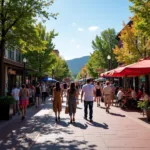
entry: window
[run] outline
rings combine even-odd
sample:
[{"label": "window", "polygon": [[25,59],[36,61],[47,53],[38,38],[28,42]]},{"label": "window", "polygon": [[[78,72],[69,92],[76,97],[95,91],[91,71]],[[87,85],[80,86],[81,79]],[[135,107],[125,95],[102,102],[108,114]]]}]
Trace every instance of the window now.
[{"label": "window", "polygon": [[10,49],[9,51],[8,49],[8,58],[14,60],[14,50]]},{"label": "window", "polygon": [[19,50],[16,50],[16,60],[17,62],[21,62],[21,58],[22,58],[21,54]]}]

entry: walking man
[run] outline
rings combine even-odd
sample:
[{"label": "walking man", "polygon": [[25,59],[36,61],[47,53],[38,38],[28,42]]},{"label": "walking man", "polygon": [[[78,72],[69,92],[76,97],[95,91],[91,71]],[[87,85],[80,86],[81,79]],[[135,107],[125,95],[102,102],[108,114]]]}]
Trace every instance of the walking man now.
[{"label": "walking man", "polygon": [[83,96],[84,94],[84,117],[87,121],[88,109],[89,106],[89,118],[91,123],[93,120],[92,121],[93,117],[93,99],[95,91],[94,85],[91,84],[91,79],[87,79],[87,84],[85,84],[82,88],[81,98],[81,102],[82,102]]},{"label": "walking man", "polygon": [[112,94],[112,88],[110,86],[110,82],[108,81],[106,81],[106,85],[103,90],[104,98],[104,100],[106,108],[106,112],[110,113],[109,112],[109,109],[111,104]]}]

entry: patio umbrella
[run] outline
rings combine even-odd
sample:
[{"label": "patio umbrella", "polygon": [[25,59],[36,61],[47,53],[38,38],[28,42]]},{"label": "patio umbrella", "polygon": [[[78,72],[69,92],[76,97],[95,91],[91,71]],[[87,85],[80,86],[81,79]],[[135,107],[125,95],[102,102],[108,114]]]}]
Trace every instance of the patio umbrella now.
[{"label": "patio umbrella", "polygon": [[56,82],[58,81],[49,77],[46,77],[41,80],[43,81],[48,81],[52,82]]},{"label": "patio umbrella", "polygon": [[119,68],[114,70],[114,72],[110,72],[112,73],[108,75],[115,77],[131,76],[138,76],[150,73],[150,58],[146,58],[144,59],[143,59],[133,64],[125,66],[126,67]]}]

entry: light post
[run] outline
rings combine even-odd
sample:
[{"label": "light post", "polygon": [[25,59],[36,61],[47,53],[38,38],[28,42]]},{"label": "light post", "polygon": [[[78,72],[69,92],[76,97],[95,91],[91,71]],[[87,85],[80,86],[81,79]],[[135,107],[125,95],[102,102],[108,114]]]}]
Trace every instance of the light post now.
[{"label": "light post", "polygon": [[53,83],[54,73],[54,68],[52,68],[52,81]]},{"label": "light post", "polygon": [[24,68],[24,78],[23,81],[25,85],[26,83],[26,67],[27,59],[25,58],[23,58]]},{"label": "light post", "polygon": [[108,70],[112,69],[111,68],[111,56],[109,55],[107,56],[108,62]]}]

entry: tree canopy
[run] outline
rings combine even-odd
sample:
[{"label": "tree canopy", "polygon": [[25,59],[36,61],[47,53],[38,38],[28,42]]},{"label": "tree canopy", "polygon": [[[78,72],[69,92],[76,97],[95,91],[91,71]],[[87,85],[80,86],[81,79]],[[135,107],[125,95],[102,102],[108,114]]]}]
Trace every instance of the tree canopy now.
[{"label": "tree canopy", "polygon": [[141,30],[143,35],[150,37],[150,18],[149,20],[150,16],[150,0],[128,0],[134,5],[130,6],[131,13],[132,11],[134,14],[138,19],[139,20],[135,22],[135,25],[136,29]]},{"label": "tree canopy", "polygon": [[116,37],[116,33],[114,29],[107,29],[102,32],[100,36],[97,35],[95,39],[95,40],[92,41],[92,47],[94,51],[91,55],[90,60],[89,60],[87,65],[88,71],[90,76],[94,77],[98,77],[98,71],[97,73],[96,69],[101,68],[108,68],[108,63],[107,56],[110,55],[111,57],[111,68],[115,68],[117,64],[114,53],[113,54],[113,49],[117,43]]},{"label": "tree canopy", "polygon": [[38,34],[40,39],[44,44],[45,42],[45,49],[41,50],[37,48],[37,49],[32,51],[30,50],[25,53],[26,56],[28,61],[28,67],[29,71],[31,68],[32,72],[31,73],[36,76],[41,77],[47,74],[50,67],[51,68],[53,64],[56,60],[56,56],[51,52],[54,50],[55,46],[53,43],[53,39],[59,34],[54,32],[56,31],[53,30],[49,32],[47,32],[45,27],[40,23],[37,26],[38,30]]},{"label": "tree canopy", "polygon": [[137,17],[134,17],[132,20],[132,24],[130,25],[125,25],[124,23],[124,28],[121,32],[119,37],[122,43],[122,47],[116,46],[114,50],[114,54],[116,55],[116,59],[119,60],[117,61],[125,64],[127,64],[125,65],[133,63],[137,61],[141,58],[144,58],[150,55],[150,47],[149,42],[150,42],[146,35],[143,34],[141,30],[137,30],[135,22],[137,22]]}]

